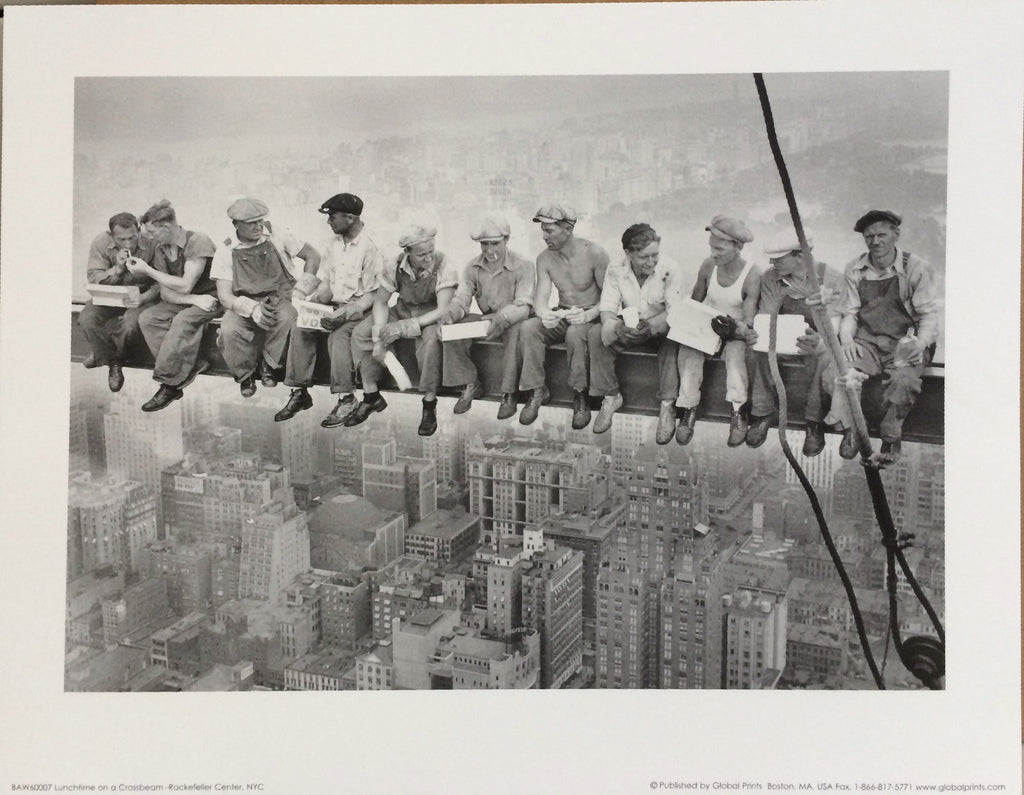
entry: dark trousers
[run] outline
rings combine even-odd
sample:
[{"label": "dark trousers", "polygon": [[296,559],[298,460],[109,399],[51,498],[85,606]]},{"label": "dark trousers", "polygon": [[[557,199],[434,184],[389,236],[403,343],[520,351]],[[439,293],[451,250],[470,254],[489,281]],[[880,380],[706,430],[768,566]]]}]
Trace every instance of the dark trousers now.
[{"label": "dark trousers", "polygon": [[[294,328],[290,338],[287,358],[285,384],[291,387],[312,387],[318,341],[325,332]],[[350,320],[328,334],[328,348],[331,365],[331,392],[337,394],[353,392],[353,365],[352,336],[356,327],[363,320]]]},{"label": "dark trousers", "polygon": [[[751,415],[755,417],[764,417],[775,413],[778,409],[778,396],[771,373],[767,353],[755,351],[748,351],[751,375],[750,379]],[[829,360],[828,353],[804,355],[798,357],[808,376],[809,383],[805,401],[804,419],[808,421],[820,422],[825,415],[824,403],[825,399],[822,387],[822,376]],[[797,358],[789,355],[790,360]]]},{"label": "dark trousers", "polygon": [[601,323],[591,325],[589,332],[590,382],[589,395],[597,397],[619,394],[620,390],[615,367],[618,353],[623,350],[630,350],[648,352],[656,352],[658,361],[659,383],[658,391],[656,396],[658,400],[675,400],[679,392],[679,374],[677,362],[678,344],[664,337],[656,337],[641,345],[627,347],[616,341],[609,347],[601,341]]},{"label": "dark trousers", "polygon": [[139,317],[144,307],[128,308],[98,306],[89,301],[83,308],[78,317],[78,323],[90,345],[93,353],[96,366],[107,365],[123,362],[129,342],[140,333]]},{"label": "dark trousers", "polygon": [[[415,338],[415,349],[419,372],[419,390],[423,392],[436,393],[441,386],[442,374],[442,347],[437,324],[432,324],[422,328],[420,336]],[[370,322],[364,321],[358,325],[352,336],[352,347],[364,384],[368,382],[378,383],[385,370],[384,365],[372,356],[372,318],[367,318]],[[388,323],[416,316],[408,311],[400,313],[395,306],[389,309]],[[430,311],[435,307],[426,307],[426,311]]]},{"label": "dark trousers", "polygon": [[519,385],[520,390],[533,390],[545,384],[545,359],[547,346],[565,342],[569,371],[568,386],[575,391],[587,392],[589,363],[588,342],[590,331],[595,324],[589,323],[572,325],[563,319],[554,328],[545,328],[539,317],[531,317],[523,322],[520,338],[522,364]]},{"label": "dark trousers", "polygon": [[219,316],[223,310],[219,305],[213,310],[208,312],[191,305],[179,305],[162,301],[143,310],[139,318],[139,325],[147,344],[155,359],[153,379],[163,384],[176,387],[189,378],[195,368],[204,331],[209,321]]},{"label": "dark trousers", "polygon": [[[473,339],[445,341],[443,357],[443,382],[445,386],[462,386],[476,382],[478,378],[477,370],[470,357],[470,352]],[[516,323],[508,328],[498,340],[503,345],[501,389],[502,393],[514,393],[517,389],[521,364],[519,338],[523,323]],[[483,319],[481,315],[471,314],[464,317],[461,322],[471,322]]]},{"label": "dark trousers", "polygon": [[228,367],[237,382],[255,373],[261,357],[274,370],[285,364],[288,341],[297,317],[297,311],[289,301],[280,301],[276,306],[277,319],[273,327],[268,330],[262,328],[249,318],[243,317],[230,310],[225,313],[218,338],[218,345]]}]

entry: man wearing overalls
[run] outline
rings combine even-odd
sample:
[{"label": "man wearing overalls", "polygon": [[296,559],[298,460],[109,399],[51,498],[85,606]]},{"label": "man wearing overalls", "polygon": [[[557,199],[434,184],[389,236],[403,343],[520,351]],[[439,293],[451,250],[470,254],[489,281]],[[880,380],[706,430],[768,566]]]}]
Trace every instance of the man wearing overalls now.
[{"label": "man wearing overalls", "polygon": [[[845,267],[845,288],[839,332],[840,345],[856,380],[882,374],[884,415],[880,425],[881,445],[878,462],[891,464],[899,460],[903,422],[913,406],[921,387],[921,377],[924,366],[930,362],[938,334],[937,296],[933,271],[926,261],[898,246],[902,217],[888,210],[870,210],[855,223],[854,230],[863,235],[868,250]],[[832,415],[845,430],[840,449],[841,457],[853,459],[858,453],[857,437],[840,389],[834,392]],[[829,367],[822,384],[830,392],[834,387],[834,367]]]},{"label": "man wearing overalls", "polygon": [[268,206],[258,199],[242,198],[232,203],[226,211],[235,228],[237,243],[228,240],[215,253],[210,276],[216,281],[218,296],[226,310],[218,339],[218,346],[231,373],[240,386],[241,395],[247,399],[255,393],[257,376],[265,387],[276,387],[278,370],[284,366],[289,336],[298,314],[291,303],[292,291],[297,282],[291,273],[292,258],[297,257],[303,260],[305,274],[315,274],[320,262],[319,253],[306,243],[299,241],[286,230],[273,235],[266,220]]},{"label": "man wearing overalls", "polygon": [[[364,319],[353,332],[353,350],[356,354],[364,390],[364,399],[344,423],[349,427],[362,423],[374,412],[383,410],[387,405],[376,389],[384,370],[382,362],[388,347],[401,338],[414,338],[419,374],[419,390],[424,393],[422,415],[418,431],[419,436],[431,436],[437,429],[436,409],[437,394],[442,378],[442,345],[438,331],[437,321],[454,296],[459,280],[458,274],[443,253],[435,249],[436,228],[412,225],[398,240],[403,252],[385,264],[380,276],[371,317]],[[390,298],[397,293],[398,301],[389,309]]]}]

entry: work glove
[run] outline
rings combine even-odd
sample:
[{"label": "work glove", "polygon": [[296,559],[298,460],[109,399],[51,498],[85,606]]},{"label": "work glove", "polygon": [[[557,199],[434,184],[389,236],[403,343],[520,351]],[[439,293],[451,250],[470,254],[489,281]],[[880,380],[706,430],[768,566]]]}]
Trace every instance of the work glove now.
[{"label": "work glove", "polygon": [[724,315],[719,315],[711,320],[711,326],[713,331],[724,340],[729,341],[736,338],[737,328],[737,322],[734,318]]},{"label": "work glove", "polygon": [[378,339],[373,345],[371,356],[382,364],[387,353],[387,346],[382,339]]},{"label": "work glove", "polygon": [[388,323],[381,329],[380,338],[385,346],[389,346],[395,342],[398,338],[413,338],[421,336],[421,327],[415,318],[408,318]]},{"label": "work glove", "polygon": [[307,273],[303,273],[297,280],[293,289],[301,294],[301,300],[309,300],[305,297],[312,295],[320,285],[320,280],[315,274]]},{"label": "work glove", "polygon": [[808,326],[803,334],[796,341],[798,350],[805,355],[813,355],[819,352],[823,349],[823,339],[812,327]]}]

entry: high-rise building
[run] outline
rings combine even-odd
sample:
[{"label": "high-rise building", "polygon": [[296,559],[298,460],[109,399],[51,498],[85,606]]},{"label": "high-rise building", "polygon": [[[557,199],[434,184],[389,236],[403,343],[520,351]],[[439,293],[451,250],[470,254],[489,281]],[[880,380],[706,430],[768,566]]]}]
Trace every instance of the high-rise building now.
[{"label": "high-rise building", "polygon": [[764,593],[738,589],[735,593],[722,595],[723,625],[723,686],[727,689],[773,689],[786,666],[787,606],[785,598],[777,600]]},{"label": "high-rise building", "polygon": [[91,470],[87,417],[87,411],[83,407],[71,405],[69,415],[69,472],[84,471],[88,472]]},{"label": "high-rise building", "polygon": [[[102,601],[114,598],[122,592],[125,580],[123,571],[116,571],[111,567],[105,567],[83,575],[68,582],[66,592],[65,633],[66,639],[72,642],[90,644],[98,641],[102,642],[102,610],[100,606]],[[98,628],[93,618],[85,618],[98,611],[100,620]],[[101,632],[95,634],[97,627]]]},{"label": "high-rise building", "polygon": [[553,512],[572,514],[587,511],[604,501],[609,493],[609,463],[596,446],[554,443],[541,446],[532,439],[493,436],[484,441],[477,441],[469,453],[468,472],[471,511],[481,516],[481,542],[495,549],[521,538],[526,527],[540,522]]},{"label": "high-rise building", "polygon": [[294,479],[308,479],[314,475],[314,453],[313,432],[314,418],[312,412],[301,412],[288,422],[281,423],[272,421],[280,406],[278,400],[265,395],[258,396],[244,401],[222,401],[218,407],[218,420],[221,425],[241,430],[241,451],[259,455],[266,460],[275,462],[288,469]]},{"label": "high-rise building", "polygon": [[437,484],[464,481],[464,464],[463,435],[460,423],[451,418],[439,417],[438,428],[432,436],[423,437],[422,446],[422,457],[434,462]]},{"label": "high-rise building", "polygon": [[162,576],[167,582],[168,598],[172,609],[179,615],[205,609],[211,600],[211,555],[210,550],[192,545],[172,545],[164,543],[150,549],[149,562],[149,570],[151,574]]},{"label": "high-rise building", "polygon": [[406,528],[406,514],[381,509],[365,499],[352,494],[341,494],[324,501],[310,516],[310,563],[315,568],[341,572],[358,572],[365,568],[380,569],[403,554]]},{"label": "high-rise building", "polygon": [[657,595],[637,564],[635,551],[621,543],[613,552],[612,559],[603,563],[598,575],[597,588],[596,654],[595,668],[596,686],[600,688],[622,688],[639,689],[654,686],[650,679],[652,635],[652,603]]},{"label": "high-rise building", "polygon": [[240,560],[239,583],[239,596],[266,600],[273,604],[282,604],[284,591],[294,578],[310,568],[310,539],[307,516],[292,503],[282,503],[275,501],[268,504],[264,511],[245,521],[242,528],[242,543]]},{"label": "high-rise building", "polygon": [[[842,435],[834,434],[826,434],[825,448],[817,455],[809,458],[802,453],[801,444],[796,444],[797,439],[791,438],[795,435],[789,434],[791,450],[808,480],[819,493],[832,489],[834,477],[839,464],[842,460],[838,455],[838,450]],[[785,479],[787,484],[795,485],[799,483],[796,473],[790,465],[785,466]]]},{"label": "high-rise building", "polygon": [[187,427],[183,432],[184,455],[206,460],[227,458],[239,454],[242,450],[242,437],[241,430],[219,425],[206,425],[198,427]]},{"label": "high-rise building", "polygon": [[448,562],[462,560],[470,556],[478,542],[480,527],[480,517],[460,508],[453,510],[437,510],[413,525],[407,530],[405,540],[405,554]]},{"label": "high-rise building", "polygon": [[363,496],[378,507],[406,514],[411,526],[437,510],[437,492],[435,466],[429,459],[417,459],[397,456],[395,439],[385,442],[364,442],[362,448]]},{"label": "high-rise building", "polygon": [[615,476],[623,480],[629,476],[631,469],[630,464],[634,456],[641,448],[651,443],[654,438],[654,419],[641,415],[619,413],[616,417],[611,430],[611,453]]},{"label": "high-rise building", "polygon": [[525,563],[523,547],[509,544],[501,551],[495,552],[487,571],[487,629],[492,633],[501,637],[509,636],[515,628],[521,626],[522,584],[522,572]]},{"label": "high-rise building", "polygon": [[240,561],[237,555],[220,559],[213,563],[211,567],[211,603],[214,610],[229,601],[239,599],[239,585]]},{"label": "high-rise building", "polygon": [[68,515],[69,550],[75,570],[68,573],[74,577],[111,564],[123,570],[134,570],[138,565],[140,551],[157,537],[156,514],[156,499],[153,491],[138,481],[94,480],[82,473],[69,484]]},{"label": "high-rise building", "polygon": [[[535,629],[540,635],[541,687],[545,689],[559,688],[574,675],[581,671],[583,659],[583,553],[564,547],[552,546],[532,553],[522,572],[522,610],[521,625]],[[527,535],[534,533],[543,538],[541,532],[527,530]]]},{"label": "high-rise building", "polygon": [[170,614],[166,583],[161,577],[148,577],[126,588],[120,598],[102,601],[104,636],[105,643],[110,644],[117,643],[122,637],[150,623]]}]

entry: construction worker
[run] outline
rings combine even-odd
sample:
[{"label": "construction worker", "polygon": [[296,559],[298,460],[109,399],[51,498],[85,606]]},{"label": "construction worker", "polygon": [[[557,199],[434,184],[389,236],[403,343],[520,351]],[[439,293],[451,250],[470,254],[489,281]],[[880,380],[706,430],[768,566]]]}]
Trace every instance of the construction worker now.
[{"label": "construction worker", "polygon": [[[371,315],[357,326],[353,334],[353,349],[361,354],[358,360],[364,391],[363,405],[368,404],[366,409],[357,408],[345,423],[350,426],[363,422],[371,413],[369,406],[375,402],[378,382],[384,371],[383,360],[388,347],[401,338],[414,338],[420,376],[419,389],[423,392],[421,421],[417,431],[420,436],[432,436],[437,427],[436,411],[437,394],[442,378],[442,348],[437,321],[452,300],[459,282],[458,274],[443,253],[435,249],[436,227],[410,226],[399,238],[401,253],[387,262],[380,275]],[[397,302],[389,308],[390,299],[397,294]]]},{"label": "construction worker", "polygon": [[294,257],[304,260],[304,273],[316,274],[321,256],[312,246],[299,240],[286,230],[274,234],[267,219],[268,206],[258,199],[240,198],[226,209],[234,227],[237,243],[228,239],[215,253],[210,275],[216,281],[218,296],[225,310],[217,342],[226,364],[240,387],[241,396],[248,398],[255,393],[257,376],[265,387],[276,386],[278,369],[284,365],[289,337],[298,315],[290,300],[296,281],[290,270]]},{"label": "construction worker", "polygon": [[155,243],[148,235],[142,235],[140,223],[132,213],[122,212],[111,217],[108,222],[108,230],[99,234],[90,246],[87,268],[87,281],[92,284],[138,287],[140,292],[137,298],[126,298],[124,307],[100,306],[88,301],[79,314],[78,323],[90,345],[91,353],[82,364],[88,368],[108,365],[108,388],[113,392],[119,392],[124,383],[123,366],[128,346],[140,335],[139,316],[144,307],[156,301],[159,296],[159,285],[147,276],[133,273],[127,269],[128,260],[133,257],[148,262],[152,261]]},{"label": "construction worker", "polygon": [[[438,321],[440,326],[486,319],[491,322],[485,340],[503,343],[501,390],[502,396],[497,415],[499,419],[507,419],[516,413],[515,391],[518,385],[521,362],[519,340],[522,323],[530,313],[536,286],[536,271],[533,263],[508,248],[511,227],[504,218],[486,217],[474,229],[469,236],[480,245],[481,253],[468,263],[463,273],[458,290]],[[470,359],[471,339],[445,341],[443,359],[443,382],[445,386],[459,386],[463,390],[453,409],[453,413],[462,414],[469,410],[474,398],[483,396],[483,387],[479,382],[476,368]],[[470,304],[475,298],[482,315],[468,314]]]},{"label": "construction worker", "polygon": [[[926,261],[899,246],[902,218],[895,211],[874,209],[861,216],[854,225],[854,231],[862,235],[868,251],[849,262],[844,270],[845,290],[841,305],[839,343],[851,370],[848,383],[855,385],[872,376],[882,375],[884,413],[880,425],[881,444],[877,459],[879,465],[896,463],[901,455],[902,426],[920,391],[923,368],[931,361],[938,335],[937,291],[933,271]],[[848,460],[856,457],[859,447],[844,389],[835,389],[835,366],[830,364],[822,382],[826,390],[834,393],[831,415],[844,431],[839,454]]]},{"label": "construction worker", "polygon": [[149,276],[160,285],[160,301],[142,311],[139,320],[140,329],[155,359],[153,377],[160,385],[156,394],[141,407],[144,412],[161,410],[183,396],[183,389],[209,367],[209,363],[200,357],[200,347],[207,323],[223,313],[216,295],[216,285],[210,277],[210,269],[216,246],[207,235],[185,229],[178,224],[174,207],[165,199],[151,206],[140,219],[156,243],[152,266],[138,259],[128,260],[127,267],[133,274]]},{"label": "construction worker", "polygon": [[[545,382],[545,356],[548,345],[565,342],[568,363],[568,383],[574,394],[572,428],[578,430],[586,428],[592,418],[588,395],[588,339],[591,326],[599,320],[601,289],[609,258],[603,248],[589,240],[574,235],[577,213],[570,207],[556,204],[539,208],[532,221],[539,224],[547,248],[537,256],[537,285],[533,303],[535,316],[524,321],[520,337],[523,364],[518,388],[531,394],[519,415],[520,424],[529,425],[536,420],[541,406],[549,400],[549,392]],[[558,290],[558,306],[553,311],[549,306],[552,286]]]}]

